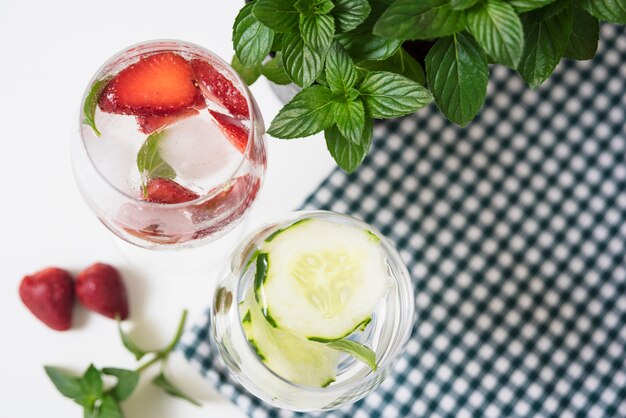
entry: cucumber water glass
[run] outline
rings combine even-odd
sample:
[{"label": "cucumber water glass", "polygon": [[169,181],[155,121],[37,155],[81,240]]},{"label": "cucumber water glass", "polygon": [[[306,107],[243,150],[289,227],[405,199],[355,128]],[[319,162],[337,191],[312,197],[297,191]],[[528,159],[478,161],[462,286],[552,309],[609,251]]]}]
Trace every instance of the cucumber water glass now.
[{"label": "cucumber water glass", "polygon": [[233,377],[255,396],[277,407],[298,411],[330,410],[355,402],[375,390],[387,376],[408,340],[414,323],[414,296],[408,271],[392,244],[373,227],[352,217],[328,211],[305,211],[294,213],[278,221],[263,226],[249,236],[232,255],[229,273],[217,286],[212,309],[212,333],[222,358]]}]

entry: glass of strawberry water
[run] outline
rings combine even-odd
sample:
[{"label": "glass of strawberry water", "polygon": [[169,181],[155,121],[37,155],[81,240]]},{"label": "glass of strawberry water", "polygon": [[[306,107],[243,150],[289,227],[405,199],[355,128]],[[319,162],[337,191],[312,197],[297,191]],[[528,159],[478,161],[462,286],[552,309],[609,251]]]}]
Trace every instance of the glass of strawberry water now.
[{"label": "glass of strawberry water", "polygon": [[259,192],[266,167],[264,125],[257,106],[246,86],[230,66],[205,48],[182,41],[159,40],[138,44],[119,53],[106,62],[94,76],[84,95],[81,108],[80,133],[72,145],[72,155],[75,177],[83,197],[104,225],[120,238],[139,247],[154,249],[174,249],[194,247],[215,240],[234,228],[249,211]]}]

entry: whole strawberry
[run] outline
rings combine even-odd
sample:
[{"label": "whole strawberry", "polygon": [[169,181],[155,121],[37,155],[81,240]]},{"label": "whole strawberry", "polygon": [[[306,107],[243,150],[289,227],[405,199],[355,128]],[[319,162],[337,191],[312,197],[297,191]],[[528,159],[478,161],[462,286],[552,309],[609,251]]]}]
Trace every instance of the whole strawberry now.
[{"label": "whole strawberry", "polygon": [[50,267],[33,274],[24,277],[21,282],[19,288],[19,294],[22,301],[27,308],[40,320],[53,329],[59,331],[63,331],[67,330],[71,327],[74,298],[74,289],[72,277],[67,271],[54,267]]},{"label": "whole strawberry", "polygon": [[96,263],[82,271],[77,277],[76,284],[76,294],[80,302],[88,309],[96,312],[104,316],[114,319],[118,316],[123,320],[127,318],[129,313],[128,304],[125,286],[118,271],[113,267],[109,265],[101,263]]}]

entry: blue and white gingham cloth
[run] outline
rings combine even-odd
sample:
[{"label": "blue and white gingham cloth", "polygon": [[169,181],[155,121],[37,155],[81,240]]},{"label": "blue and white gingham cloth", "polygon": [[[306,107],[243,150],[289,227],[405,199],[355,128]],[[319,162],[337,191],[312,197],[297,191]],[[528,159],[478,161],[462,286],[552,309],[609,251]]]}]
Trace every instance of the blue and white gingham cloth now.
[{"label": "blue and white gingham cloth", "polygon": [[[396,244],[412,274],[415,286],[417,318],[410,343],[389,377],[378,390],[355,404],[323,415],[336,418],[417,417],[626,417],[626,28],[606,24],[601,27],[601,50],[592,62],[564,61],[547,83],[533,92],[514,72],[500,66],[492,68],[487,102],[478,118],[464,130],[447,122],[433,106],[405,119],[377,124],[372,151],[361,168],[349,175],[336,169],[305,202],[305,208],[329,209],[354,215],[377,227]],[[217,386],[217,390],[252,417],[287,417],[305,415],[276,409],[252,397],[229,377],[209,337],[209,322],[205,316],[185,336],[182,348],[188,359]]]}]

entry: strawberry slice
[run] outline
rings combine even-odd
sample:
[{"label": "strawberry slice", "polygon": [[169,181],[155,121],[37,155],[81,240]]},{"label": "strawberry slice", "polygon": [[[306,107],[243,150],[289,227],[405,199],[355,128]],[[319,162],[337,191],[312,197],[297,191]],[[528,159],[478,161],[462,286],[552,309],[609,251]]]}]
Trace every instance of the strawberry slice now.
[{"label": "strawberry slice", "polygon": [[203,96],[199,94],[193,108],[185,109],[175,114],[164,116],[136,116],[136,119],[139,126],[139,131],[148,135],[156,131],[172,125],[179,121],[199,114],[198,110],[203,109],[207,106],[206,102]]},{"label": "strawberry slice", "polygon": [[141,133],[149,134],[174,124],[179,121],[193,116],[199,114],[199,110],[193,109],[187,109],[173,115],[163,116],[137,116],[136,119]]},{"label": "strawberry slice", "polygon": [[199,59],[193,59],[191,62],[196,78],[200,81],[199,86],[205,96],[210,100],[215,100],[228,110],[234,116],[241,119],[250,119],[250,114],[249,108],[245,98],[241,91],[234,86],[232,82],[219,72],[217,69],[207,62]]},{"label": "strawberry slice", "polygon": [[208,111],[224,133],[226,135],[236,149],[237,148],[242,154],[245,150],[248,142],[249,131],[239,120],[224,114],[210,110]]},{"label": "strawberry slice", "polygon": [[144,57],[137,62],[123,69],[107,83],[99,98],[98,103],[101,111],[109,113],[139,115],[144,116],[162,116],[171,115],[194,106],[198,100],[199,91],[194,84],[194,72],[189,62],[179,55],[171,52],[163,52]]},{"label": "strawberry slice", "polygon": [[170,179],[157,178],[151,180],[147,185],[145,189],[146,201],[155,203],[170,204],[182,203],[194,200],[200,197],[199,195]]}]

